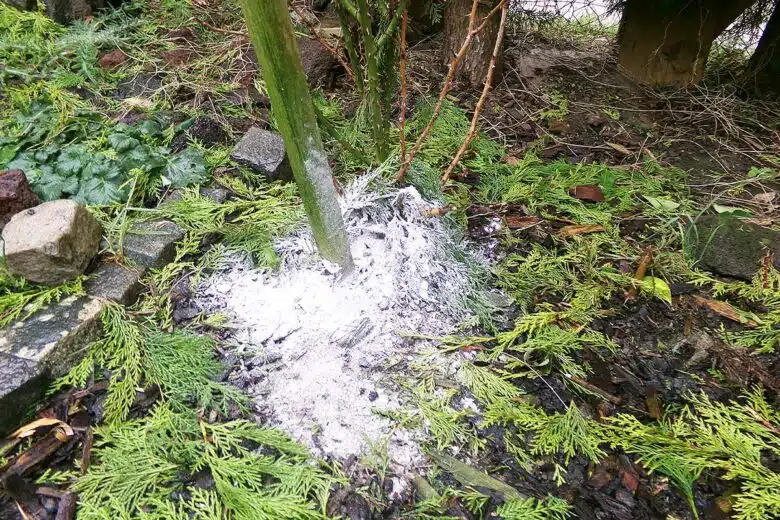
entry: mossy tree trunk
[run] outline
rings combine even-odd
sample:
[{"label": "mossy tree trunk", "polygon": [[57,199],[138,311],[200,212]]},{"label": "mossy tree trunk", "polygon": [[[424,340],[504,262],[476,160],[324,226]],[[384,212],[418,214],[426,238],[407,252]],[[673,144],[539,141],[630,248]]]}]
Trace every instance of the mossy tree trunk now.
[{"label": "mossy tree trunk", "polygon": [[618,59],[621,70],[633,79],[641,83],[652,85],[686,86],[697,83],[703,77],[708,56],[714,40],[755,0],[629,0],[624,5],[618,36]]},{"label": "mossy tree trunk", "polygon": [[[500,16],[493,16],[483,30],[475,36],[470,47],[458,64],[457,75],[467,79],[471,85],[476,86],[483,84],[490,66],[492,56],[500,25]],[[445,66],[449,66],[450,62],[460,49],[468,33],[470,12],[472,7],[472,0],[449,0],[444,11],[444,44],[442,48],[442,61]],[[480,2],[477,14],[477,25],[479,25],[486,15],[498,4],[497,0]],[[501,76],[503,68],[503,42],[497,58],[493,79],[494,83]]]},{"label": "mossy tree trunk", "polygon": [[749,62],[745,72],[745,80],[746,86],[760,93],[772,93],[780,96],[780,0],[776,0],[772,13],[756,49]]},{"label": "mossy tree trunk", "polygon": [[261,66],[276,122],[284,140],[287,152],[319,252],[325,259],[339,264],[348,271],[352,266],[352,258],[331,171],[322,143],[311,98],[299,54],[294,31],[285,0],[240,0],[253,44]]}]

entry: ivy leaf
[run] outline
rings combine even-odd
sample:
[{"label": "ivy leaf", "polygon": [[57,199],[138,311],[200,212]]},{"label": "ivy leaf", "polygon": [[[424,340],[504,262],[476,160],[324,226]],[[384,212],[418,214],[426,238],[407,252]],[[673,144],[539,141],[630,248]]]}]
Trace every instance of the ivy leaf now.
[{"label": "ivy leaf", "polygon": [[43,163],[47,161],[59,151],[59,148],[55,145],[51,144],[36,152],[34,156],[35,160],[40,163]]},{"label": "ivy leaf", "polygon": [[200,183],[206,180],[208,172],[206,168],[204,155],[200,150],[190,147],[169,159],[164,175],[164,182],[175,188],[178,188]]},{"label": "ivy leaf", "polygon": [[111,133],[108,138],[109,144],[119,153],[136,148],[141,144],[137,139],[122,133]]},{"label": "ivy leaf", "polygon": [[74,174],[78,174],[87,163],[89,157],[86,148],[80,145],[73,145],[60,152],[57,162],[57,170],[64,176],[69,176]]},{"label": "ivy leaf", "polygon": [[11,161],[16,155],[17,151],[17,147],[14,145],[10,145],[6,146],[0,146],[0,166]]},{"label": "ivy leaf", "polygon": [[128,171],[135,168],[139,168],[147,170],[151,156],[149,147],[143,145],[139,145],[124,152],[119,156],[120,164],[123,170]]},{"label": "ivy leaf", "polygon": [[662,279],[650,276],[645,276],[642,280],[643,291],[647,293],[655,296],[671,305],[672,303],[672,297],[671,290],[668,284]]},{"label": "ivy leaf", "polygon": [[124,199],[124,192],[115,182],[102,178],[94,177],[82,182],[78,191],[73,198],[78,202],[87,205],[107,205]]}]

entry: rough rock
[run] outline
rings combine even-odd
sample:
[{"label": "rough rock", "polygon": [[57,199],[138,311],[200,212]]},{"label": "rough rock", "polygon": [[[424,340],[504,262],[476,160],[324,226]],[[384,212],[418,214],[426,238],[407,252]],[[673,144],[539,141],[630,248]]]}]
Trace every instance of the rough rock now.
[{"label": "rough rock", "polygon": [[105,305],[101,300],[89,297],[71,296],[41,310],[22,322],[17,322],[0,331],[0,353],[14,356],[37,364],[38,369],[55,377],[63,376],[83,354],[83,347],[97,336],[100,325],[100,315]]},{"label": "rough rock", "polygon": [[340,65],[334,56],[324,49],[320,43],[307,37],[300,37],[297,41],[302,64],[309,84],[313,87],[331,87],[341,71]]},{"label": "rough rock", "polygon": [[0,436],[5,436],[13,429],[26,411],[26,407],[21,403],[33,403],[42,398],[44,394],[47,378],[38,367],[36,363],[12,355],[0,353]]},{"label": "rough rock", "polygon": [[262,174],[270,181],[280,180],[291,181],[293,177],[291,167],[287,156],[282,137],[278,134],[255,127],[251,127],[236,146],[231,154],[231,158],[237,162],[245,165]]},{"label": "rough rock", "polygon": [[83,207],[71,200],[57,200],[44,203],[16,214],[5,227],[2,234],[4,241],[7,266],[12,273],[33,282],[50,285],[57,285],[76,278],[83,273],[97,252],[101,235],[101,227],[97,220]]},{"label": "rough rock", "polygon": [[772,253],[775,268],[780,269],[780,232],[747,222],[730,215],[708,215],[699,218],[688,226],[686,234],[692,257],[704,269],[725,276],[750,281],[758,271],[765,256],[768,251]]},{"label": "rough rock", "polygon": [[100,264],[85,285],[86,292],[91,296],[113,301],[126,305],[130,305],[136,301],[143,288],[140,279],[141,271],[114,263],[110,264]]},{"label": "rough rock", "polygon": [[125,256],[143,268],[148,269],[159,268],[171,262],[175,258],[176,243],[183,238],[184,232],[180,227],[171,221],[162,220],[150,222],[137,223],[131,227],[125,237],[123,248]]},{"label": "rough rock", "polygon": [[17,213],[29,208],[40,204],[40,200],[36,194],[31,191],[26,177],[22,170],[10,170],[0,173],[0,231],[10,221],[11,217]]},{"label": "rough rock", "polygon": [[83,356],[85,346],[99,337],[101,313],[105,305],[103,301],[88,297],[71,296],[41,310],[22,322],[16,322],[4,329],[0,329],[0,436],[17,426],[26,411],[42,398],[49,380],[66,374]]}]

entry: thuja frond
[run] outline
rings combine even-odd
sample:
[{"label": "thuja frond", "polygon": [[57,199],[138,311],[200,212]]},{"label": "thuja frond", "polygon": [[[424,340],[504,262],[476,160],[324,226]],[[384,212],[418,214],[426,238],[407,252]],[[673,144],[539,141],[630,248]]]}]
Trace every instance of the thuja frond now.
[{"label": "thuja frond", "polygon": [[83,285],[84,278],[80,277],[70,282],[54,287],[48,287],[35,285],[11,276],[3,268],[0,272],[0,327],[6,327],[16,320],[25,320],[50,303],[59,300],[65,296],[84,294]]},{"label": "thuja frond", "polygon": [[225,415],[228,410],[228,405],[242,403],[245,399],[244,395],[231,386],[218,383],[214,380],[221,369],[221,365],[213,356],[214,342],[209,338],[186,333],[165,334],[157,332],[153,332],[147,335],[146,342],[147,355],[144,365],[144,372],[146,383],[160,386],[164,398],[169,401],[172,408],[191,407],[194,402],[200,407],[219,410]]},{"label": "thuja frond", "polygon": [[679,416],[662,421],[656,424],[644,425],[634,417],[622,414],[612,418],[605,432],[611,445],[638,456],[638,460],[651,471],[656,471],[670,478],[685,495],[693,508],[693,484],[705,471],[722,473],[722,478],[739,482],[742,491],[732,497],[735,517],[740,520],[755,520],[777,516],[780,512],[780,505],[776,492],[770,491],[780,480],[780,475],[765,465],[763,454],[770,453],[780,456],[780,422],[760,391],[754,390],[744,396],[744,402],[717,403],[704,394],[695,394],[688,397],[689,404]]},{"label": "thuja frond", "polygon": [[167,334],[152,330],[128,316],[123,307],[112,303],[104,309],[102,318],[104,337],[90,346],[84,359],[67,374],[53,383],[52,392],[68,386],[82,387],[102,369],[110,372],[107,398],[104,406],[105,420],[109,425],[117,425],[126,418],[137,397],[137,390],[155,386],[160,390],[163,399],[173,410],[202,409],[213,409],[226,413],[230,405],[241,406],[245,399],[239,391],[227,385],[213,381],[220,371],[220,365],[213,357],[213,341],[208,338],[188,333]]},{"label": "thuja frond", "polygon": [[480,445],[484,444],[484,439],[479,439],[471,426],[467,423],[466,419],[472,411],[466,410],[456,410],[450,405],[454,392],[446,392],[443,396],[437,396],[425,395],[420,398],[417,404],[423,427],[436,442],[437,449],[441,450],[454,444],[461,446],[468,444],[474,449],[478,449]]},{"label": "thuja frond", "polygon": [[499,506],[496,513],[499,517],[505,520],[564,520],[572,514],[572,509],[566,501],[556,497],[550,496],[543,500],[531,498],[524,500],[510,500]]},{"label": "thuja frond", "polygon": [[[549,414],[529,403],[506,400],[498,400],[487,406],[482,426],[487,427],[494,425],[513,426],[522,434],[533,433],[529,446],[532,454],[553,456],[562,455],[566,465],[574,455],[582,454],[595,463],[606,454],[599,447],[605,440],[601,425],[583,414],[572,402],[565,413]],[[507,432],[513,445],[517,446],[524,442],[522,436]]]},{"label": "thuja frond", "polygon": [[471,363],[464,363],[458,373],[464,384],[481,402],[490,403],[500,399],[510,399],[521,395],[522,391],[516,386],[504,375],[500,375],[489,368],[476,366]]},{"label": "thuja frond", "polygon": [[[89,520],[120,518],[152,520],[201,518],[205,520],[240,519],[285,519],[304,520],[325,518],[321,511],[333,479],[311,460],[307,452],[280,432],[258,427],[244,421],[221,424],[209,424],[198,420],[192,411],[175,411],[166,405],[158,405],[148,417],[96,429],[97,440],[93,452],[96,462],[74,487],[80,494],[80,516]],[[208,474],[213,480],[213,487],[204,489],[194,480],[196,475]]]}]

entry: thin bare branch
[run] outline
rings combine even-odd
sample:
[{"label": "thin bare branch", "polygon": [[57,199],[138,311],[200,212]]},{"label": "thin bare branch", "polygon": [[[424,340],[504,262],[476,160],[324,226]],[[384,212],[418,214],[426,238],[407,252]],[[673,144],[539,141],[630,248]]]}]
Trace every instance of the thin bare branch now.
[{"label": "thin bare branch", "polygon": [[471,141],[476,134],[479,118],[487,98],[492,85],[494,72],[497,62],[498,55],[502,45],[508,11],[508,2],[503,3],[500,24],[485,82],[481,96],[476,105],[469,130],[464,141],[441,179],[442,184],[447,182],[467,149]]},{"label": "thin bare branch", "polygon": [[418,138],[408,157],[403,162],[395,180],[400,181],[404,178],[416,154],[422,146],[440,113],[443,102],[452,87],[458,64],[470,47],[474,37],[487,25],[487,21],[497,12],[499,6],[503,6],[508,0],[503,0],[486,16],[481,25],[477,26],[476,23],[479,0],[473,0],[472,7],[469,19],[469,31],[461,47],[456,55],[451,62],[448,73],[441,91],[433,114],[430,120]]}]

